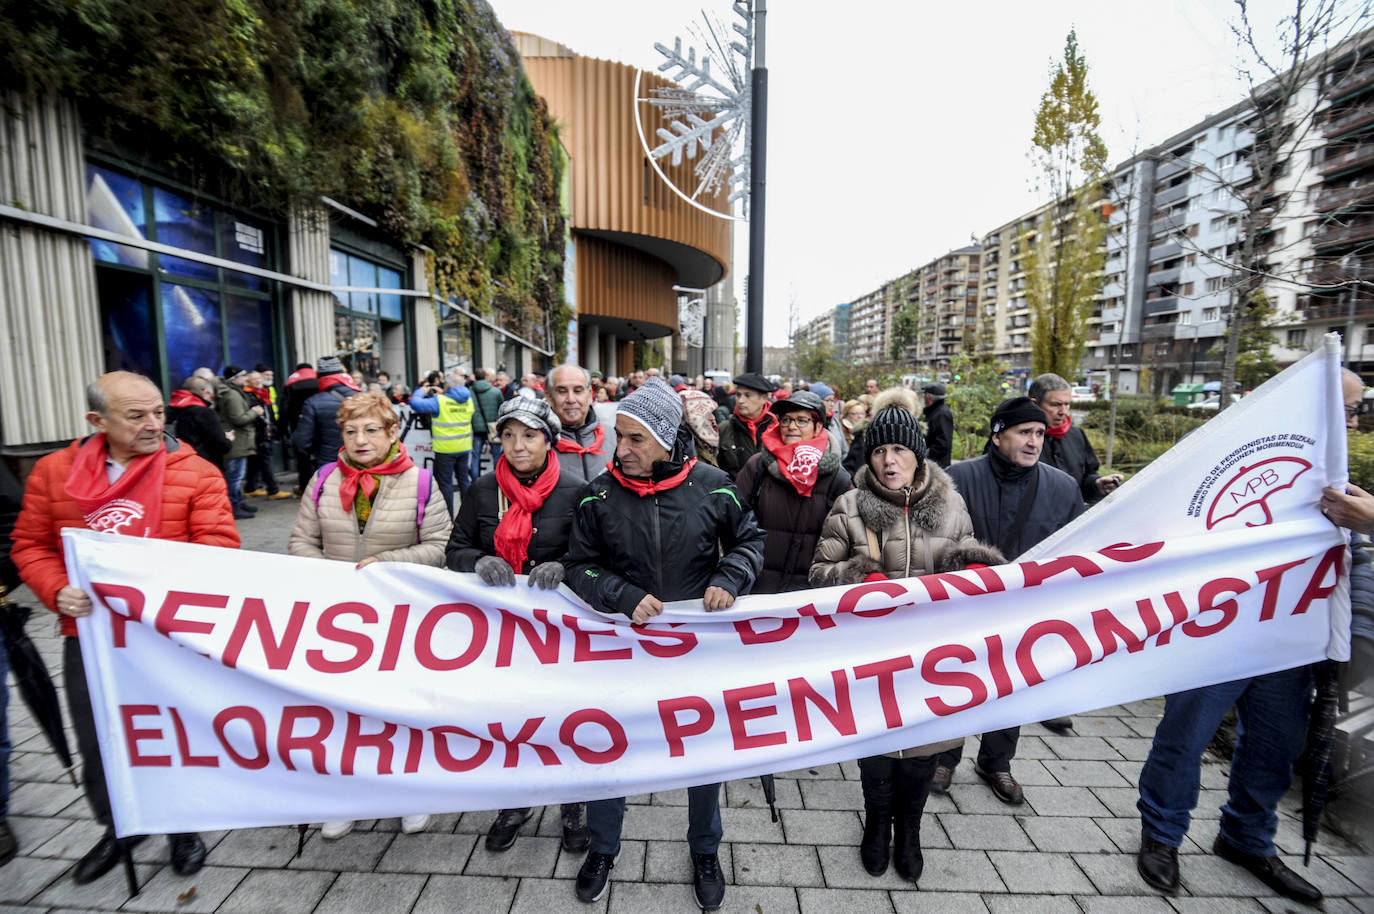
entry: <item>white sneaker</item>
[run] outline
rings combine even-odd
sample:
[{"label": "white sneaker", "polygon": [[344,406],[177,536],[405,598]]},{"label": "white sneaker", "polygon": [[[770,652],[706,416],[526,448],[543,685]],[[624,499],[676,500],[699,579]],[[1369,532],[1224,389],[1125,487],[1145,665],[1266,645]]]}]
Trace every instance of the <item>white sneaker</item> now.
[{"label": "white sneaker", "polygon": [[341,838],[351,832],[355,825],[354,821],[349,820],[347,821],[334,821],[322,823],[321,834],[324,839],[331,840],[335,840]]},{"label": "white sneaker", "polygon": [[421,814],[401,817],[401,831],[405,834],[414,834],[422,832],[427,828],[431,817],[427,814]]}]

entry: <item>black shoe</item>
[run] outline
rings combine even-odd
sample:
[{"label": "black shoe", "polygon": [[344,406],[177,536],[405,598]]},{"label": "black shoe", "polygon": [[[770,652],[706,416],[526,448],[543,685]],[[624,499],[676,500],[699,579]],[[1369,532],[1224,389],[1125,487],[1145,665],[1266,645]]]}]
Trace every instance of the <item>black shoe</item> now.
[{"label": "black shoe", "polygon": [[240,507],[244,510],[255,515],[259,509],[257,507],[245,501],[240,503]]},{"label": "black shoe", "polygon": [[580,853],[586,851],[590,843],[590,832],[585,815],[585,804],[564,804],[561,811],[562,829],[563,827],[562,848],[569,853]]},{"label": "black shoe", "polygon": [[718,910],[723,902],[725,891],[725,882],[717,854],[700,854],[692,853],[694,873],[694,893],[697,904],[704,911]]},{"label": "black shoe", "polygon": [[919,837],[919,820],[905,822],[898,816],[893,856],[895,871],[900,878],[914,884],[918,883],[923,871],[923,855],[921,851]]},{"label": "black shoe", "polygon": [[1137,855],[1137,868],[1140,875],[1147,884],[1154,888],[1171,895],[1176,894],[1179,882],[1178,849],[1153,839],[1142,832],[1141,845]]},{"label": "black shoe", "polygon": [[1267,886],[1282,896],[1311,905],[1319,904],[1323,896],[1319,890],[1285,865],[1276,855],[1265,857],[1244,853],[1219,835],[1212,846],[1214,854],[1247,870]]},{"label": "black shoe", "polygon": [[1069,716],[1053,718],[1043,721],[1042,725],[1056,734],[1063,735],[1067,734],[1073,730],[1073,718]]},{"label": "black shoe", "polygon": [[941,765],[936,768],[929,787],[931,793],[947,794],[949,790],[952,782],[953,768]]},{"label": "black shoe", "polygon": [[530,819],[532,814],[531,808],[515,808],[501,810],[489,829],[485,842],[487,851],[500,852],[507,850],[515,843],[520,827]]},{"label": "black shoe", "polygon": [[76,884],[86,884],[97,880],[115,866],[121,859],[121,846],[130,850],[143,840],[144,835],[121,839],[116,838],[112,831],[107,831],[97,844],[79,861],[74,871],[73,878]]},{"label": "black shoe", "polygon": [[608,885],[610,872],[618,859],[618,854],[612,855],[591,851],[587,856],[576,877],[576,897],[582,902],[591,903],[600,899],[604,894]]},{"label": "black shoe", "polygon": [[1024,801],[1024,794],[1021,787],[1009,772],[988,772],[975,764],[975,773],[988,784],[999,800],[1010,805],[1021,805]]},{"label": "black shoe", "polygon": [[199,872],[203,866],[207,855],[207,849],[201,837],[197,833],[169,834],[170,856],[172,868],[178,875],[189,876]]},{"label": "black shoe", "polygon": [[17,855],[18,847],[17,841],[6,820],[0,819],[0,866],[4,866]]},{"label": "black shoe", "polygon": [[233,517],[236,519],[251,519],[255,517],[254,513],[244,510],[242,506],[238,506],[233,508]]}]

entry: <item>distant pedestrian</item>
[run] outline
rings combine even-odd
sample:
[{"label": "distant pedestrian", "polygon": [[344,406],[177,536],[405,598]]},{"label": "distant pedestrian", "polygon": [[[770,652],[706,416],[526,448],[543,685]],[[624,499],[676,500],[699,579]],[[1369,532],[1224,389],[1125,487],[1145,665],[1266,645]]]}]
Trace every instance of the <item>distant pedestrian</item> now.
[{"label": "distant pedestrian", "polygon": [[952,414],[948,405],[945,401],[946,393],[945,385],[933,381],[922,388],[924,403],[923,417],[926,423],[926,437],[928,448],[928,459],[942,468],[948,468],[951,462],[954,439],[954,424]]},{"label": "distant pedestrian", "polygon": [[732,414],[720,424],[718,461],[720,468],[734,478],[748,460],[762,449],[762,434],[775,425],[777,420],[770,412],[770,397],[778,390],[775,384],[756,372],[748,372],[735,377],[735,405]]},{"label": "distant pedestrian", "polygon": [[445,376],[446,389],[440,390],[437,385],[431,385],[415,392],[410,401],[411,407],[417,414],[431,416],[431,434],[434,452],[433,472],[451,516],[453,511],[454,481],[456,477],[460,495],[467,492],[472,480],[467,469],[473,448],[473,418],[475,410],[471,391],[466,387],[464,373],[451,369]]},{"label": "distant pedestrian", "polygon": [[336,420],[337,412],[344,400],[360,392],[338,358],[330,356],[319,359],[316,366],[319,391],[305,401],[296,427],[292,435],[292,443],[296,449],[308,453],[317,468],[336,459],[343,442]]},{"label": "distant pedestrian", "polygon": [[202,378],[191,376],[172,394],[167,412],[167,421],[176,437],[193,447],[200,456],[223,473],[225,458],[233,445],[233,433],[225,430],[218,414],[213,407],[215,395],[213,385]]},{"label": "distant pedestrian", "polygon": [[256,426],[263,409],[255,399],[248,401],[243,389],[249,373],[237,365],[230,365],[225,368],[224,377],[215,381],[216,408],[226,430],[234,433],[233,443],[225,456],[225,477],[235,519],[250,519],[256,512],[256,508],[246,503],[243,488],[248,458],[256,453]]}]

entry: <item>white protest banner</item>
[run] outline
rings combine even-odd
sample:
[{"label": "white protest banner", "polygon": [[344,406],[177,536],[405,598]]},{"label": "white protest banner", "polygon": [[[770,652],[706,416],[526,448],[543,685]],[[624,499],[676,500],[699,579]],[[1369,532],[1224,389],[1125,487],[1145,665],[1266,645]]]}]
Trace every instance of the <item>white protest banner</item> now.
[{"label": "white protest banner", "polygon": [[[844,760],[1314,662],[1327,655],[1333,616],[1342,612],[1345,539],[1315,508],[1322,484],[1344,474],[1335,354],[1326,349],[1217,420],[1237,434],[1197,434],[1181,444],[1167,472],[1146,471],[1067,532],[1053,552],[994,568],[738,600],[731,610],[707,615],[698,603],[673,603],[649,626],[595,613],[566,592],[483,587],[474,576],[400,564],[353,565],[67,530],[64,536],[72,581],[95,596],[96,612],[79,626],[118,833],[173,832],[528,805],[636,794]],[[1302,472],[1279,472],[1278,457],[1298,459]]]}]

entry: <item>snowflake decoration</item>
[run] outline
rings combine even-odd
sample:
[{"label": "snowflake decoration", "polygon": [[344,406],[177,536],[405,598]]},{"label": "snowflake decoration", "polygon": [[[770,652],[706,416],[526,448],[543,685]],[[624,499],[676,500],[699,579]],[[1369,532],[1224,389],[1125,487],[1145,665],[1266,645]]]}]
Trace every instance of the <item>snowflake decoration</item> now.
[{"label": "snowflake decoration", "polygon": [[655,131],[659,144],[648,150],[655,163],[667,157],[675,167],[685,160],[694,162],[693,170],[697,183],[689,195],[676,187],[672,188],[695,204],[701,195],[713,195],[728,187],[728,202],[732,209],[738,202],[743,218],[747,220],[750,173],[748,146],[750,115],[750,69],[753,52],[753,21],[749,0],[734,0],[733,10],[739,20],[731,25],[739,39],[730,41],[722,22],[704,17],[705,28],[695,36],[706,49],[698,58],[697,48],[689,46],[684,54],[682,38],[676,38],[671,49],[660,43],[654,47],[665,59],[657,69],[678,85],[652,89],[652,97],[639,99],[655,107],[668,125]]}]

